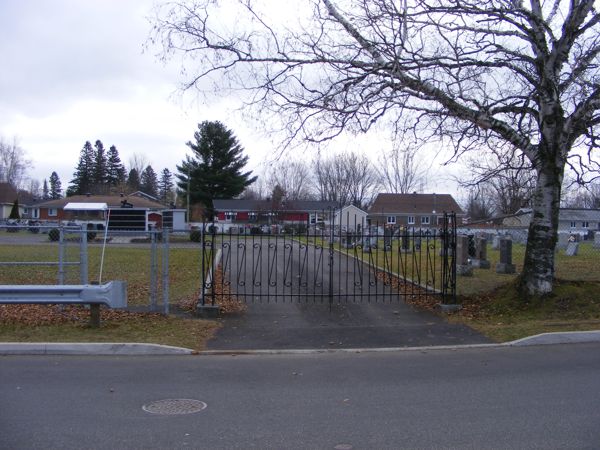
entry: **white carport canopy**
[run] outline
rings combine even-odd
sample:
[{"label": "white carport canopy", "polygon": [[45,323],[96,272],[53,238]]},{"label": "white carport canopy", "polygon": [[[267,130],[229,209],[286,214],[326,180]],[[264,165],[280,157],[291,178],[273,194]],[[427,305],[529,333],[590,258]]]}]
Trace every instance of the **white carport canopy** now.
[{"label": "white carport canopy", "polygon": [[64,210],[92,211],[97,211],[101,210],[104,211],[108,209],[107,203],[78,203],[70,202],[65,205]]}]

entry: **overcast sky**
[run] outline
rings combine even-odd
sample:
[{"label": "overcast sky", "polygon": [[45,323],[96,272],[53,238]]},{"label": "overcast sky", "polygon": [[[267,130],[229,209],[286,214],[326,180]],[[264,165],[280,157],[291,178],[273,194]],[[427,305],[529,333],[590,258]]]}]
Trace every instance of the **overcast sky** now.
[{"label": "overcast sky", "polygon": [[[151,15],[154,0],[0,0],[0,52],[3,68],[0,72],[0,135],[9,140],[16,136],[34,165],[29,175],[40,182],[54,171],[58,173],[65,189],[71,179],[82,147],[86,140],[101,139],[106,148],[115,144],[126,167],[133,154],[143,154],[157,173],[166,167],[173,171],[189,150],[184,144],[191,139],[198,123],[204,120],[220,120],[234,132],[250,157],[250,168],[260,172],[263,161],[273,152],[269,141],[260,137],[252,127],[232,112],[236,104],[234,99],[225,99],[219,103],[204,105],[190,94],[182,96],[177,93],[177,84],[182,80],[177,65],[166,67],[154,57],[155,51],[143,51],[151,27],[146,18]],[[359,139],[338,143],[339,148],[350,148],[357,151],[373,151],[374,136],[364,136]],[[444,180],[431,188],[438,192],[449,191]]]}]

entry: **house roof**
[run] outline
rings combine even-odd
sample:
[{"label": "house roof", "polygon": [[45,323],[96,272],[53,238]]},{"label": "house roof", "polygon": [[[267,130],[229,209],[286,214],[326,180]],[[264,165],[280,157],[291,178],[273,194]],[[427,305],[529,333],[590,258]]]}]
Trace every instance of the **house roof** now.
[{"label": "house roof", "polygon": [[163,204],[138,196],[111,196],[93,195],[89,196],[85,195],[78,195],[47,201],[36,205],[41,208],[53,208],[62,209],[68,203],[106,203],[109,208],[119,208],[122,206],[122,202],[125,200],[135,208],[156,209],[166,209]]},{"label": "house roof", "polygon": [[215,199],[213,202],[214,210],[222,212],[235,212],[242,211],[246,212],[263,211],[270,211],[277,210],[295,212],[318,212],[337,208],[336,202],[320,201],[294,201],[284,202],[279,207],[269,200],[230,199]]},{"label": "house roof", "polygon": [[[600,222],[600,209],[572,208],[559,208],[559,221],[587,221]],[[518,210],[515,214],[507,217],[527,215],[529,220],[531,213],[531,208],[523,208]]]},{"label": "house roof", "polygon": [[379,193],[368,212],[372,215],[405,214],[430,214],[434,213],[439,214],[445,212],[454,212],[459,215],[464,215],[464,212],[458,204],[450,194],[420,194],[416,193],[406,194]]}]

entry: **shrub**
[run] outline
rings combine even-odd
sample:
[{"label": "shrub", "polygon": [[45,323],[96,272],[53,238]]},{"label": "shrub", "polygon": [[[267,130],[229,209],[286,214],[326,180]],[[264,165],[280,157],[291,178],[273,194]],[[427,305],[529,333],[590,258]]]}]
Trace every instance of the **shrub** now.
[{"label": "shrub", "polygon": [[48,232],[48,236],[49,240],[54,242],[59,240],[60,236],[60,233],[58,229],[57,228],[53,228]]},{"label": "shrub", "polygon": [[190,233],[190,241],[195,242],[200,242],[201,240],[201,231],[199,230],[192,230]]},{"label": "shrub", "polygon": [[87,240],[88,242],[93,240],[96,238],[97,234],[95,231],[89,231],[95,229],[94,225],[90,223],[91,224],[87,224],[87,231],[88,229],[87,236]]}]

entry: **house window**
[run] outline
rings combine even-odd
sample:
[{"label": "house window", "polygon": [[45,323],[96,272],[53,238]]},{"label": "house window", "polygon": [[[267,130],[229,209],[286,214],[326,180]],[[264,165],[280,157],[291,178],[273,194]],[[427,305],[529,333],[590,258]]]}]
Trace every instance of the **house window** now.
[{"label": "house window", "polygon": [[430,223],[430,217],[428,216],[425,216],[421,217],[421,224],[424,225],[429,225]]},{"label": "house window", "polygon": [[586,228],[585,229],[589,228],[589,222],[587,221],[583,221],[582,224],[582,228]]},{"label": "house window", "polygon": [[410,224],[408,225],[415,224],[415,217],[413,216],[408,216],[408,222],[406,223]]},{"label": "house window", "polygon": [[311,213],[309,217],[310,223],[311,224],[323,223],[324,221],[324,215],[321,213]]},{"label": "house window", "polygon": [[226,213],[225,214],[225,220],[229,222],[233,221],[235,219],[236,215],[237,214],[232,212],[228,212]]},{"label": "house window", "polygon": [[387,216],[387,223],[388,225],[392,225],[396,224],[396,217],[394,216]]},{"label": "house window", "polygon": [[49,208],[48,211],[48,215],[49,217],[53,217],[57,216],[57,209],[55,208]]},{"label": "house window", "polygon": [[32,218],[37,219],[40,217],[39,208],[33,208],[32,211]]},{"label": "house window", "polygon": [[570,228],[576,228],[576,223],[575,221],[571,221],[570,224]]}]

